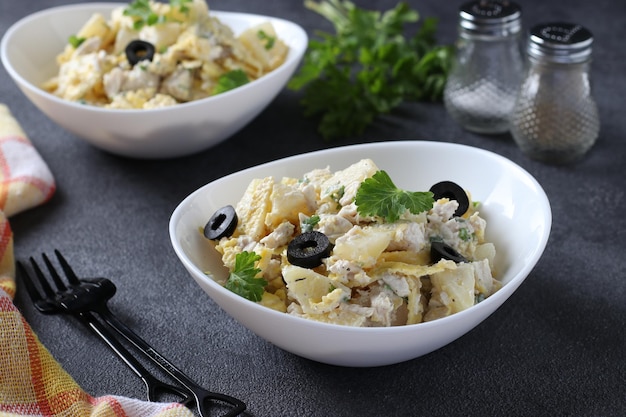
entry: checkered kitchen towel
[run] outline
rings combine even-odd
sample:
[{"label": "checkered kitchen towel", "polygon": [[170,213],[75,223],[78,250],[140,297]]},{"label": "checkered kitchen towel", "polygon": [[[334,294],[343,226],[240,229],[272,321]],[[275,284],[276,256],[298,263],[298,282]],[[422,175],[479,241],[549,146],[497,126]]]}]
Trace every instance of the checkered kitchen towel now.
[{"label": "checkered kitchen towel", "polygon": [[[119,396],[92,397],[80,388],[40,342],[11,300],[15,294],[15,263],[13,251],[13,237],[7,217],[43,203],[51,197],[55,190],[55,184],[53,176],[6,106],[0,104],[0,417],[28,416],[105,417],[193,417],[191,411],[178,403],[152,403]],[[98,377],[95,369],[93,377]]]}]

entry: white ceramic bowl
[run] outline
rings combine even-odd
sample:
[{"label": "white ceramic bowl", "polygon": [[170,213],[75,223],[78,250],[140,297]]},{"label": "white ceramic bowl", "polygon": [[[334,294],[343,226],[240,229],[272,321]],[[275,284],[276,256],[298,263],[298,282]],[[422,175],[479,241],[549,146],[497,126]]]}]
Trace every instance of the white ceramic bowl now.
[{"label": "white ceramic bowl", "polygon": [[97,147],[119,155],[140,158],[164,158],[181,156],[204,150],[230,137],[256,117],[275,97],[284,87],[299,63],[307,47],[308,39],[304,30],[293,22],[265,16],[239,13],[211,11],[213,15],[232,28],[236,34],[253,25],[267,21],[273,24],[279,37],[291,48],[285,63],[269,74],[241,87],[217,96],[161,109],[145,110],[112,110],[83,105],[57,98],[41,89],[40,85],[58,72],[55,58],[65,47],[68,37],[73,34],[97,11],[108,17],[112,9],[125,3],[90,3],[56,7],[38,12],[22,19],[9,28],[3,37],[0,47],[1,60],[7,71],[25,95],[47,116],[64,128]]},{"label": "white ceramic bowl", "polygon": [[[175,252],[187,270],[205,292],[228,313],[258,335],[279,347],[300,356],[328,364],[363,367],[393,364],[421,356],[452,342],[476,326],[504,303],[526,278],[544,252],[551,226],[551,211],[548,199],[542,188],[530,174],[509,160],[491,152],[458,144],[416,141],[398,141],[342,147],[290,157],[229,175],[204,186],[187,197],[174,211],[169,224],[170,237]],[[473,200],[481,203],[480,213],[487,221],[486,239],[494,242],[497,250],[496,268],[504,285],[499,291],[479,304],[451,316],[430,322],[404,326],[381,328],[357,328],[316,322],[271,310],[228,291],[204,273],[226,274],[219,255],[199,231],[217,208],[238,202],[250,180],[271,175],[278,179],[284,176],[299,177],[311,169],[329,166],[332,171],[342,169],[363,158],[371,158],[380,169],[386,170],[398,187],[409,190],[427,190],[433,183],[443,180],[455,181],[471,192]],[[520,319],[510,316],[508,320]]]}]

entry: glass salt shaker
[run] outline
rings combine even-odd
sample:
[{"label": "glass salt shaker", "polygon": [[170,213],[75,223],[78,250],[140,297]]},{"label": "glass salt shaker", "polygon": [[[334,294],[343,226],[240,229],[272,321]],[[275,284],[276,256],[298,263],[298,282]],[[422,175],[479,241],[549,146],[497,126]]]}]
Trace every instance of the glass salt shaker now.
[{"label": "glass salt shaker", "polygon": [[522,151],[531,158],[550,163],[569,163],[581,158],[593,145],[597,139],[600,127],[597,106],[591,94],[589,74],[593,38],[591,32],[580,25],[568,23],[549,23],[535,26],[531,29],[527,49],[530,65],[525,78],[520,87],[518,98],[511,117],[511,133],[515,141]]},{"label": "glass salt shaker", "polygon": [[520,41],[521,21],[521,7],[515,3],[505,0],[478,0],[465,3],[459,8],[459,34],[456,44],[456,57],[448,77],[444,91],[444,103],[449,114],[455,121],[468,130],[480,133],[494,134],[507,132],[509,117],[514,105],[517,93],[524,71],[524,60]]}]

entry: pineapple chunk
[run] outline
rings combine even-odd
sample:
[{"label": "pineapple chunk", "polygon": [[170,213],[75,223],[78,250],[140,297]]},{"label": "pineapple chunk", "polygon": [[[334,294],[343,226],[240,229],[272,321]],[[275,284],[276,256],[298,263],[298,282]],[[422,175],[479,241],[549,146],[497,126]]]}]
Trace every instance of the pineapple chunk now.
[{"label": "pineapple chunk", "polygon": [[336,239],[335,246],[333,250],[333,258],[337,258],[351,261],[356,263],[363,268],[368,268],[375,265],[379,257],[388,246],[392,238],[393,233],[390,229],[381,227],[369,226],[363,227],[355,226],[344,235]]},{"label": "pineapple chunk", "polygon": [[330,312],[335,309],[345,300],[350,297],[350,290],[340,284],[333,281],[326,276],[318,273],[312,270],[292,265],[285,265],[282,270],[284,279],[289,290],[288,295],[292,298],[296,299],[301,307],[303,312],[309,314],[318,314]]},{"label": "pineapple chunk", "polygon": [[273,26],[270,22],[265,22],[261,24],[250,28],[246,30],[239,36],[239,40],[246,49],[254,58],[254,59],[262,64],[262,70],[268,72],[280,66],[285,59],[288,52],[288,48],[285,43],[279,40]]},{"label": "pineapple chunk", "polygon": [[495,246],[492,242],[489,242],[478,245],[477,246],[474,253],[474,260],[478,261],[486,259],[488,261],[490,269],[493,271],[494,269],[494,265],[496,253]]},{"label": "pineapple chunk", "polygon": [[86,38],[97,37],[101,39],[104,46],[113,40],[114,35],[107,21],[103,15],[98,13],[94,13],[90,18],[83,26],[76,35],[79,38]]},{"label": "pineapple chunk", "polygon": [[470,263],[457,264],[457,268],[450,270],[445,270],[431,275],[431,282],[433,286],[431,303],[439,304],[444,306],[449,314],[453,314],[466,309],[474,305],[474,295],[475,281],[474,266]]},{"label": "pineapple chunk", "polygon": [[364,159],[343,170],[336,172],[322,184],[320,197],[322,202],[336,202],[343,206],[352,203],[361,184],[364,180],[374,175],[379,169],[371,159]]},{"label": "pineapple chunk", "polygon": [[302,213],[308,216],[312,215],[314,211],[309,205],[303,192],[293,186],[283,183],[275,183],[272,188],[271,201],[271,209],[265,219],[265,224],[271,231],[285,221],[287,221],[295,226],[300,224],[299,214]]}]

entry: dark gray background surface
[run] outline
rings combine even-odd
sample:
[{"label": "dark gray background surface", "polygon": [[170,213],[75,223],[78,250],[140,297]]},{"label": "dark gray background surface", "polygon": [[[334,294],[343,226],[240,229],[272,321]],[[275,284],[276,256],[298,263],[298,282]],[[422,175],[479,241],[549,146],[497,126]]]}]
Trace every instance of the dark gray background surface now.
[{"label": "dark gray background surface", "polygon": [[[626,54],[624,49],[626,2],[612,0],[553,2],[538,0],[521,0],[525,26],[558,19],[586,25],[595,35],[592,80],[602,122],[600,139],[583,162],[559,168],[532,161],[521,155],[509,135],[483,136],[465,132],[451,121],[440,103],[411,103],[379,121],[361,136],[327,144],[315,133],[315,122],[303,117],[298,94],[284,90],[256,120],[226,142],[197,155],[172,160],[152,161],[133,160],[111,155],[91,147],[45,118],[22,94],[0,67],[0,102],[6,102],[55,175],[58,188],[51,202],[11,218],[17,257],[21,259],[60,248],[83,276],[110,276],[119,286],[111,308],[159,350],[208,388],[245,399],[251,416],[381,416],[385,415],[472,416],[626,416],[626,218],[624,214],[626,178],[626,120],[624,109]],[[502,308],[465,336],[432,354],[397,365],[368,369],[341,368],[312,362],[282,351],[253,334],[225,314],[195,284],[178,261],[170,245],[167,227],[171,212],[185,196],[210,181],[243,168],[298,153],[347,144],[400,139],[430,140],[461,143],[494,151],[518,163],[536,177],[550,197],[553,213],[553,228],[545,254],[527,280]],[[29,303],[20,284],[15,302],[51,353],[90,395],[112,394],[144,398],[144,386],[103,344],[69,318],[39,315]],[[312,37],[315,29],[329,29],[323,18],[305,9],[300,0],[215,0],[209,3],[212,9],[274,15],[300,23]],[[439,41],[452,44],[456,35],[456,12],[459,2],[428,0],[410,2],[422,15],[439,17]],[[0,1],[0,35],[17,19],[44,8],[72,2],[65,0]],[[393,0],[359,1],[359,5],[384,10],[396,5]]]}]

